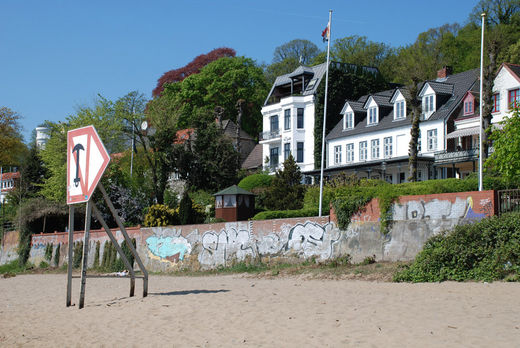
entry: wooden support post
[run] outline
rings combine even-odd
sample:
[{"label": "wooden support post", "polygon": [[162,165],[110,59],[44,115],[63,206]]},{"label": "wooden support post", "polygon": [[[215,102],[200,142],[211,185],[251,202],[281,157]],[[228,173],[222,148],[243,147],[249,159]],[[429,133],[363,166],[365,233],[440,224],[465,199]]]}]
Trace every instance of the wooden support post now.
[{"label": "wooden support post", "polygon": [[79,309],[82,309],[84,306],[85,292],[86,280],[86,276],[88,264],[89,238],[92,211],[92,204],[93,204],[91,200],[89,200],[86,206],[85,223],[84,238],[83,253],[81,275],[81,283],[79,305]]},{"label": "wooden support post", "polygon": [[67,288],[67,292],[66,305],[68,308],[71,304],[72,284],[72,270],[73,248],[73,243],[74,221],[74,206],[69,204],[69,212],[68,235],[68,257]]},{"label": "wooden support post", "polygon": [[105,190],[101,182],[99,182],[98,187],[102,193],[105,201],[109,208],[118,226],[126,241],[129,248],[134,256],[135,260],[139,266],[140,269],[143,275],[143,297],[146,297],[148,292],[148,273],[143,264],[134,246],[133,245],[131,240],[127,233],[125,228],[120,219],[117,211],[110,200],[108,195]]},{"label": "wooden support post", "polygon": [[135,273],[133,269],[133,264],[132,266],[124,253],[122,249],[119,245],[116,238],[114,236],[94,203],[92,208],[94,215],[101,224],[105,230],[110,239],[114,245],[127,269],[128,269],[130,276],[130,297],[134,297],[135,281]]}]

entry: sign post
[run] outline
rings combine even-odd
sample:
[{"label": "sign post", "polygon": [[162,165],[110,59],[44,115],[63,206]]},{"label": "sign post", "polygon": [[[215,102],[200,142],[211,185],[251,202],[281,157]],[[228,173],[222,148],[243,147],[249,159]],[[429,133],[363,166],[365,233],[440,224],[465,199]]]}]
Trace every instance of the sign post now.
[{"label": "sign post", "polygon": [[103,227],[114,245],[129,272],[130,282],[130,296],[134,296],[135,280],[136,276],[133,268],[96,206],[91,199],[93,193],[98,185],[108,206],[122,233],[129,247],[143,274],[143,297],[147,296],[148,274],[120,219],[100,181],[102,176],[110,161],[110,157],[93,125],[69,131],[67,137],[67,203],[69,207],[69,218],[68,239],[69,243],[68,258],[67,293],[66,307],[71,305],[72,279],[72,275],[74,216],[74,204],[86,203],[85,225],[81,275],[81,284],[79,304],[80,309],[84,307],[86,278],[93,277],[111,277],[110,275],[104,276],[87,276],[90,226],[92,212]]}]

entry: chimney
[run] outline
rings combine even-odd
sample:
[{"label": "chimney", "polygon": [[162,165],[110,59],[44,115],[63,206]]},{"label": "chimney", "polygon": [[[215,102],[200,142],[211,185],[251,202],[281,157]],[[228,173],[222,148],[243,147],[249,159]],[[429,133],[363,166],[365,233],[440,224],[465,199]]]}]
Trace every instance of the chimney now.
[{"label": "chimney", "polygon": [[437,78],[440,79],[444,79],[448,77],[448,76],[452,74],[452,67],[450,66],[444,66],[442,69],[437,71]]}]

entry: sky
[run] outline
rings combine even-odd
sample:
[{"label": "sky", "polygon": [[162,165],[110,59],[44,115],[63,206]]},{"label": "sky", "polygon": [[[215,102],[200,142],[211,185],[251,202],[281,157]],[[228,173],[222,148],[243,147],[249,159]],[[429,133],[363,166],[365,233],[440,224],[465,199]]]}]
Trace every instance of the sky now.
[{"label": "sky", "polygon": [[98,94],[111,100],[116,100],[131,91],[137,90],[149,98],[157,80],[164,72],[184,66],[197,56],[219,47],[229,47],[235,49],[238,55],[249,57],[261,64],[271,62],[275,48],[293,39],[307,39],[326,50],[326,46],[321,40],[321,33],[327,25],[329,10],[332,10],[332,39],[353,35],[362,35],[373,41],[386,43],[394,47],[412,44],[421,32],[449,23],[465,24],[477,0],[440,0],[434,1],[400,0],[274,1],[222,0],[218,1],[184,0],[161,1],[105,0],[76,1],[72,0],[0,0],[0,107],[7,107],[22,115],[23,136],[29,142],[32,130],[46,120],[63,121],[80,106],[92,105]]}]

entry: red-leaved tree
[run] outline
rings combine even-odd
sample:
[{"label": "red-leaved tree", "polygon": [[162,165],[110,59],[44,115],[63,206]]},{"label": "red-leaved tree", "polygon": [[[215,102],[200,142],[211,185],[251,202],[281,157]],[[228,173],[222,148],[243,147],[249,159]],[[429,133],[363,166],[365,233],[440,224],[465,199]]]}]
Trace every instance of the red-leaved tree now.
[{"label": "red-leaved tree", "polygon": [[223,57],[235,57],[236,51],[230,48],[222,47],[213,50],[206,54],[202,54],[198,56],[185,66],[177,69],[171,70],[163,74],[159,79],[156,87],[152,93],[154,97],[159,97],[164,88],[164,85],[168,83],[179,82],[191,75],[197,73],[205,66],[210,63]]}]

